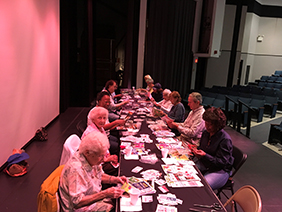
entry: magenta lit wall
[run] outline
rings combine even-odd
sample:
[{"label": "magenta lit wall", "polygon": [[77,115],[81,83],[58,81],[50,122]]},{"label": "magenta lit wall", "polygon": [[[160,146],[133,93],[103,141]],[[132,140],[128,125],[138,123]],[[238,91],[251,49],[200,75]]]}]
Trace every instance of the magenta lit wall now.
[{"label": "magenta lit wall", "polygon": [[42,126],[45,126],[59,114],[59,0],[5,0],[0,2],[0,118],[0,144],[1,148],[0,159],[0,166],[4,164],[14,148],[20,148],[26,144],[34,135],[35,131]]}]

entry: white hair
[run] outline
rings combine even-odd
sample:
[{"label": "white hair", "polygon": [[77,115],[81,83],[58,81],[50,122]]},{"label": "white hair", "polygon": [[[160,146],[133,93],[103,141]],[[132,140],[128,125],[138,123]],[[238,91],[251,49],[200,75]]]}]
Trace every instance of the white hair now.
[{"label": "white hair", "polygon": [[79,151],[80,153],[84,153],[87,151],[89,151],[97,154],[97,155],[103,152],[108,150],[110,146],[109,141],[106,135],[98,131],[94,131],[90,133],[83,138],[79,147]]},{"label": "white hair", "polygon": [[165,89],[163,92],[164,95],[168,95],[172,92],[168,89]]},{"label": "white hair", "polygon": [[108,119],[108,110],[103,107],[97,106],[92,109],[90,111],[87,117],[88,118],[87,125],[89,125],[93,123],[93,121],[92,121],[94,118],[100,114],[104,114],[106,115],[106,119]]}]

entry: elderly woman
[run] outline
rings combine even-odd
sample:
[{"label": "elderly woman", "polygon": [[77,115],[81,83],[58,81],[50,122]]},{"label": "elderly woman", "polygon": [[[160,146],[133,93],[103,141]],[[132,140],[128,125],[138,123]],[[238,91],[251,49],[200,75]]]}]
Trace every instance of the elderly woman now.
[{"label": "elderly woman", "polygon": [[83,133],[81,139],[82,139],[88,134],[93,131],[98,131],[106,135],[106,133],[103,127],[108,121],[108,110],[102,107],[97,106],[99,107],[95,107],[89,112],[88,119],[91,121],[88,121],[88,125],[86,129]]},{"label": "elderly woman", "polygon": [[122,106],[130,102],[127,100],[117,104],[115,104],[114,98],[116,97],[115,92],[115,91],[118,87],[115,81],[114,80],[111,80],[107,81],[105,86],[104,91],[107,91],[109,93],[111,102],[109,108],[108,107],[109,113],[109,118],[111,123],[113,121],[119,119],[119,115],[118,115],[115,113],[117,109],[118,109]]},{"label": "elderly woman", "polygon": [[[108,110],[102,107],[94,107],[89,113],[89,118],[91,121],[89,125],[88,125],[81,138],[82,139],[91,132],[96,131],[100,132],[107,136],[105,131],[103,127],[107,123],[108,119]],[[118,159],[117,155],[113,154],[111,156],[108,150],[108,154],[105,156],[104,161],[103,165],[103,169],[107,174],[116,175],[118,170],[115,168],[118,164]],[[118,148],[118,143],[110,140],[110,148],[114,148],[112,149]]]},{"label": "elderly woman", "polygon": [[169,97],[172,104],[173,105],[170,111],[166,114],[170,120],[168,121],[180,122],[182,123],[184,121],[185,109],[182,103],[181,102],[181,98],[180,94],[176,91],[174,91],[170,93]]},{"label": "elderly woman", "polygon": [[213,190],[215,190],[224,186],[230,176],[234,159],[232,156],[232,152],[233,148],[231,139],[229,135],[223,130],[226,124],[226,118],[224,114],[220,108],[215,108],[213,107],[208,109],[204,112],[203,117],[205,124],[206,130],[204,131],[200,140],[200,145],[197,150],[196,148],[191,150],[198,159],[196,162],[196,164]]},{"label": "elderly woman", "polygon": [[111,199],[120,197],[124,191],[117,187],[112,187],[105,190],[101,191],[101,183],[122,184],[126,182],[127,178],[123,176],[121,177],[116,177],[105,174],[101,168],[101,164],[103,161],[109,147],[109,143],[107,137],[99,132],[95,131],[90,133],[83,138],[78,151],[72,157],[67,163],[64,168],[61,175],[59,187],[59,199],[61,211],[110,211],[113,207]]},{"label": "elderly woman", "polygon": [[158,107],[163,111],[167,113],[171,110],[172,106],[173,106],[169,98],[169,96],[171,92],[169,89],[165,89],[163,92],[163,100],[157,103],[157,102],[153,100],[154,105]]},{"label": "elderly woman", "polygon": [[144,75],[144,79],[147,85],[146,90],[147,91],[150,93],[154,92],[153,91],[154,81],[151,77],[150,75],[146,75],[145,77]]}]

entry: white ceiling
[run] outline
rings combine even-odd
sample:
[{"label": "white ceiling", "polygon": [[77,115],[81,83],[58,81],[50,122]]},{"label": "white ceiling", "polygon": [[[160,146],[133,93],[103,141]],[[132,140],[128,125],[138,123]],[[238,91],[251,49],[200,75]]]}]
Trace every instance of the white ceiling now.
[{"label": "white ceiling", "polygon": [[278,6],[282,6],[282,0],[255,0],[258,2],[263,5],[267,5]]}]

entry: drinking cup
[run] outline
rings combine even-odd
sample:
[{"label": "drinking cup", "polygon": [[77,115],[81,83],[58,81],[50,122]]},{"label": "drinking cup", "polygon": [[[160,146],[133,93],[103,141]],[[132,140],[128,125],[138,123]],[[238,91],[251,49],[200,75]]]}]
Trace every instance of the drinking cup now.
[{"label": "drinking cup", "polygon": [[162,154],[162,158],[167,158],[168,153],[168,149],[164,148],[161,150]]},{"label": "drinking cup", "polygon": [[130,201],[131,205],[135,205],[136,204],[138,199],[140,195],[140,191],[136,189],[131,189],[129,193],[130,193]]},{"label": "drinking cup", "polygon": [[128,158],[130,156],[132,151],[132,147],[130,146],[129,146],[125,149],[125,153]]}]

